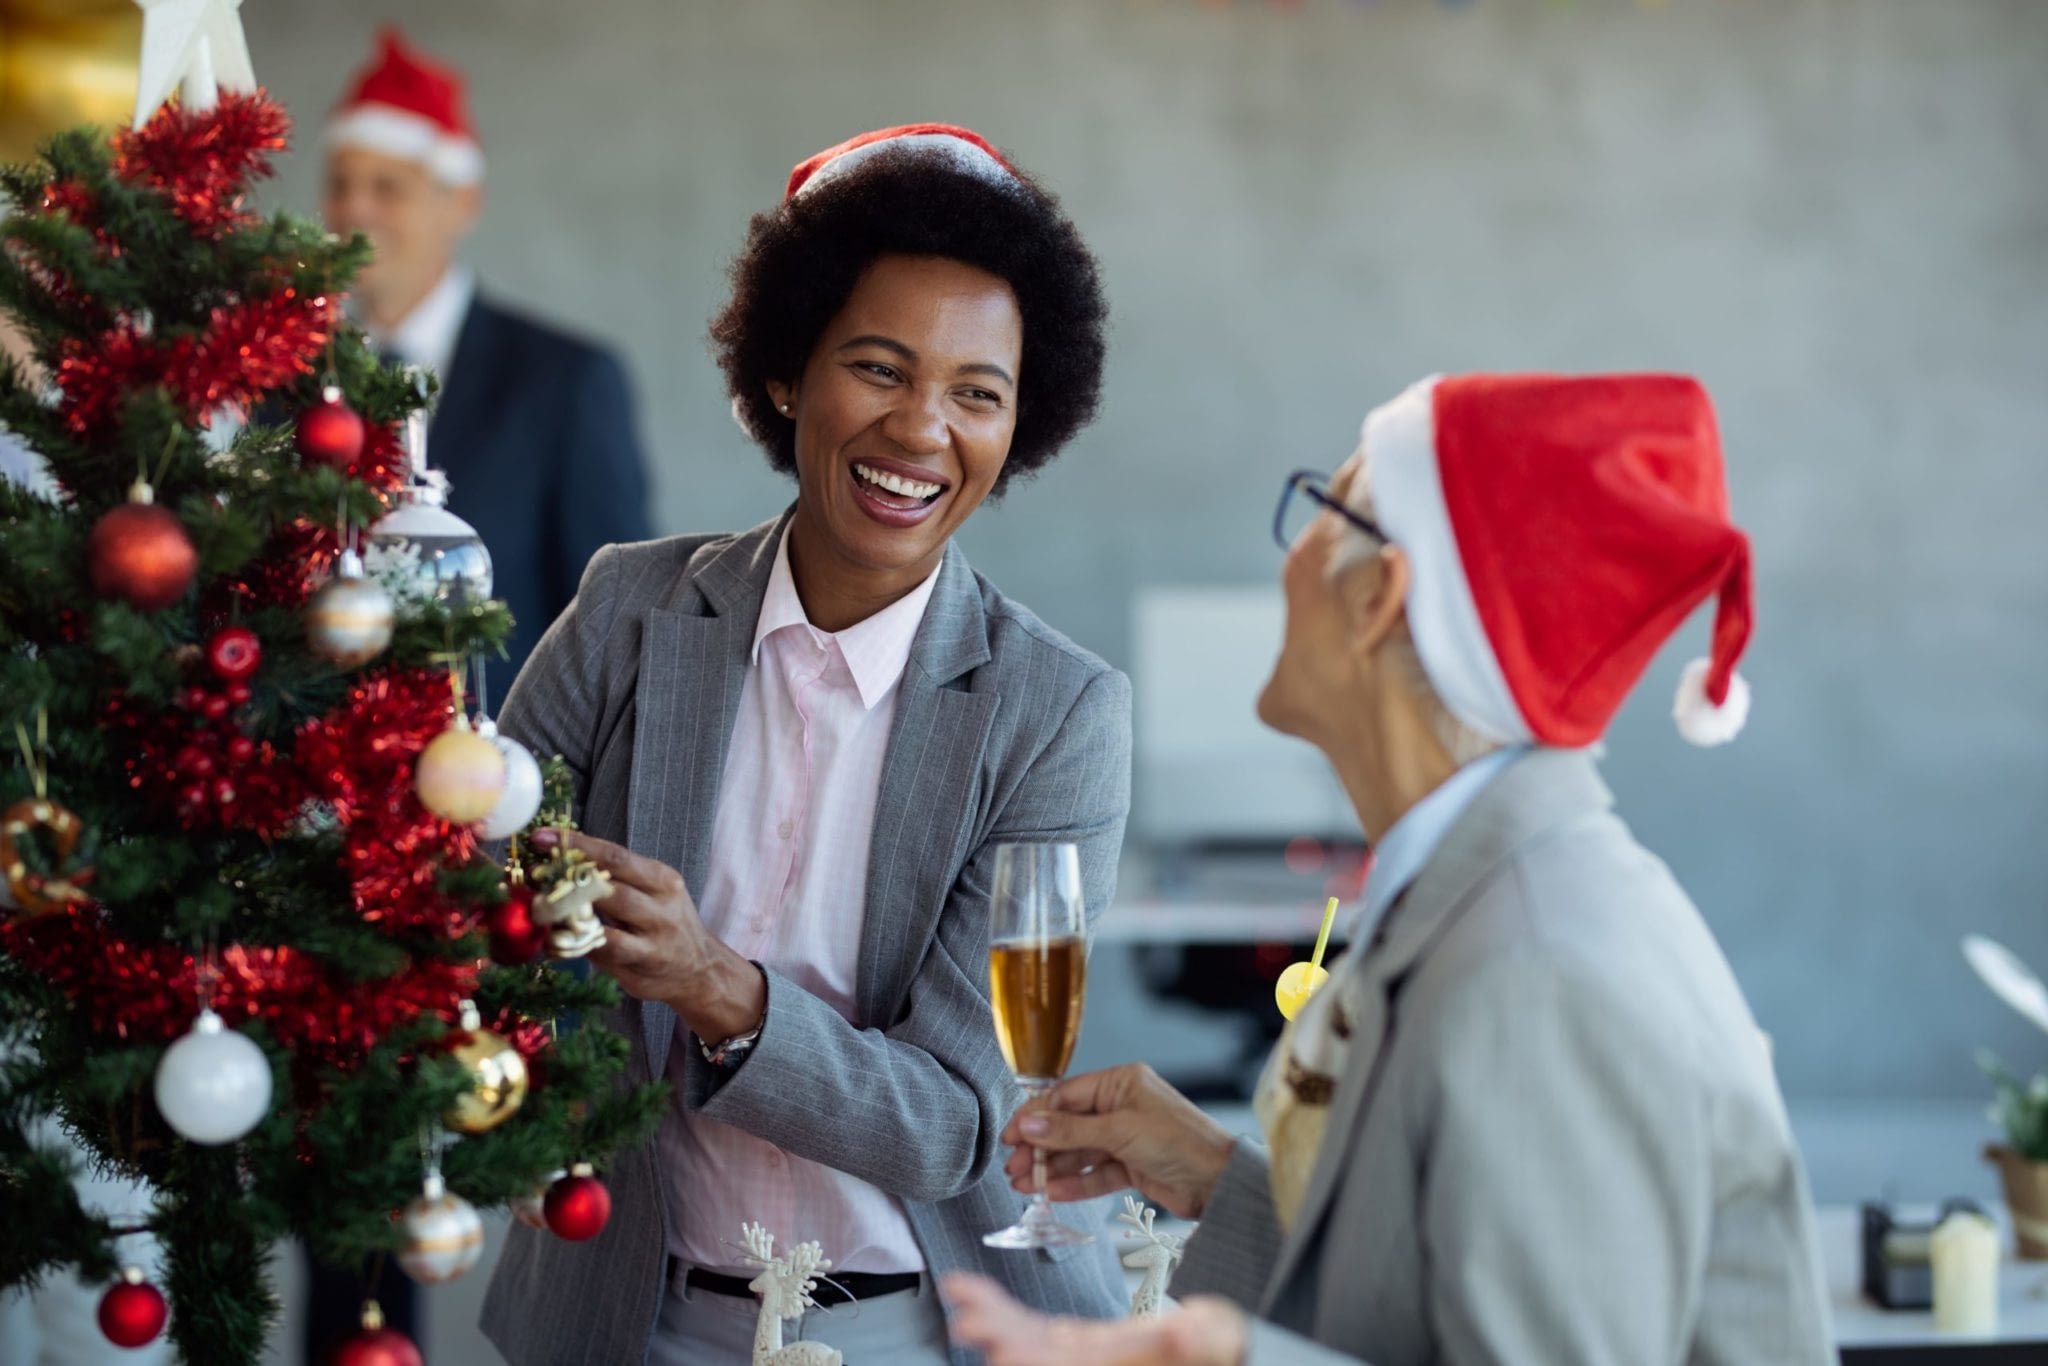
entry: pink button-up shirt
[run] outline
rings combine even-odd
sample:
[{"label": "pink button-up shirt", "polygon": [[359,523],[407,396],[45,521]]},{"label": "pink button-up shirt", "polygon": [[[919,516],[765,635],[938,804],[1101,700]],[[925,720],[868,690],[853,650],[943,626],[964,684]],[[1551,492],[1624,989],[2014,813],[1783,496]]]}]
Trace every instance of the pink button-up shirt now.
[{"label": "pink button-up shirt", "polygon": [[[810,625],[794,587],[785,531],[764,597],[722,781],[705,886],[693,890],[706,927],[736,951],[779,972],[853,1021],[871,833],[899,682],[938,576],[937,572],[897,603],[840,633],[826,633]],[[784,1246],[815,1238],[840,1270],[882,1273],[921,1271],[926,1265],[900,1201],[854,1176],[795,1156],[743,1130],[678,1107],[665,1120],[660,1142],[672,1213],[672,1251],[687,1264],[742,1272],[741,1225],[759,1222]],[[696,1054],[697,1044],[680,1025],[668,1068],[680,1094],[685,1053]]]}]

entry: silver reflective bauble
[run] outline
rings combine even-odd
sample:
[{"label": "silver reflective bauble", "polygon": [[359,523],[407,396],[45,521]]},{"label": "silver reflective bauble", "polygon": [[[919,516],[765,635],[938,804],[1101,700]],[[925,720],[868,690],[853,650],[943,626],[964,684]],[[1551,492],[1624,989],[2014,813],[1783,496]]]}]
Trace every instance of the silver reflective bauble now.
[{"label": "silver reflective bauble", "polygon": [[455,606],[482,604],[491,598],[494,574],[489,551],[474,528],[436,502],[423,500],[402,505],[374,524],[367,535],[366,547],[375,561],[385,564],[409,563],[414,579],[405,595]]}]

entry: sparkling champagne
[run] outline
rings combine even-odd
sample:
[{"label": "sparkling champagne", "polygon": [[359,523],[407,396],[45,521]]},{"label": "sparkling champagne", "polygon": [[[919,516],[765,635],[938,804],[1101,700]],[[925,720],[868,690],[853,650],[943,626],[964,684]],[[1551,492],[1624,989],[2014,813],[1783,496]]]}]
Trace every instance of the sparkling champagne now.
[{"label": "sparkling champagne", "polygon": [[1078,1038],[1085,994],[1086,946],[1083,938],[1076,936],[997,943],[991,949],[990,968],[993,1009],[1000,1046],[1014,1073],[1021,1079],[1050,1082],[1064,1075]]}]

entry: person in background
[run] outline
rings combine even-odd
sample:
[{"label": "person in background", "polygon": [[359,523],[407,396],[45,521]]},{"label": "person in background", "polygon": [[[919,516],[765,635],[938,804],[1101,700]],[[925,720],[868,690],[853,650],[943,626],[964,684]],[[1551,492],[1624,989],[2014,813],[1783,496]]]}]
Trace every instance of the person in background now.
[{"label": "person in background", "polygon": [[[474,273],[458,260],[458,249],[482,212],[484,161],[459,74],[413,51],[395,28],[385,28],[374,60],[358,74],[324,126],[323,217],[337,234],[363,233],[375,250],[351,292],[349,312],[388,360],[431,369],[442,383],[429,430],[429,461],[451,480],[450,509],[476,528],[492,555],[496,595],[516,618],[504,663],[489,669],[490,691],[501,698],[547,625],[569,604],[587,562],[604,545],[649,537],[647,482],[625,370],[613,353],[501,305],[479,291]],[[354,1273],[313,1265],[304,1340],[309,1362],[355,1326],[365,1286]],[[374,1290],[393,1325],[412,1334],[416,1300],[411,1283],[388,1263]]]},{"label": "person in background", "polygon": [[376,58],[358,77],[327,122],[323,213],[330,230],[366,234],[376,251],[350,296],[351,315],[389,359],[429,368],[443,384],[429,432],[430,461],[452,481],[450,509],[476,527],[492,554],[497,595],[516,617],[506,666],[491,671],[493,692],[502,695],[544,629],[566,607],[591,556],[605,544],[648,538],[647,484],[626,374],[614,354],[512,310],[484,295],[456,253],[483,210],[484,155],[468,115],[461,76],[411,50],[397,30],[386,28]]},{"label": "person in background", "polygon": [[[1707,394],[1686,376],[1478,376],[1423,382],[1367,417],[1361,447],[1328,484],[1307,473],[1289,479],[1276,534],[1288,546],[1284,645],[1258,706],[1266,724],[1317,745],[1332,765],[1377,851],[1351,953],[1290,1023],[1260,1085],[1256,1108],[1269,1147],[1238,1140],[1141,1065],[1076,1076],[1054,1091],[1054,1111],[1014,1117],[1004,1139],[1048,1150],[1053,1199],[1080,1199],[1135,1185],[1149,1200],[1200,1222],[1171,1289],[1186,1305],[1165,1317],[1106,1326],[1047,1319],[971,1277],[948,1281],[956,1338],[998,1366],[1338,1366],[1491,1366],[1497,1362],[1820,1366],[1835,1360],[1809,1194],[1763,1038],[1707,925],[1664,864],[1635,840],[1596,771],[1594,747],[1656,651],[1705,598],[1719,597],[1710,656],[1683,672],[1675,718],[1690,741],[1721,744],[1743,724],[1749,691],[1734,669],[1752,630],[1750,544],[1730,520],[1719,443]],[[1020,1148],[1008,1169],[1023,1184],[1032,1154]]]}]

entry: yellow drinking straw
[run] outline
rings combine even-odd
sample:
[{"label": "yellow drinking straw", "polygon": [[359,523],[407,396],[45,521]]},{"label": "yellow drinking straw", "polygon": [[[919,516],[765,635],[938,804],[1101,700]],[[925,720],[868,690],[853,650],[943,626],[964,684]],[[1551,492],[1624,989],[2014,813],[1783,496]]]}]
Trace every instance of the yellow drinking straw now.
[{"label": "yellow drinking straw", "polygon": [[1289,964],[1276,983],[1275,993],[1277,1005],[1284,1018],[1291,1021],[1312,995],[1329,977],[1328,971],[1321,966],[1338,906],[1338,898],[1333,896],[1327,902],[1318,938],[1310,962]]}]

